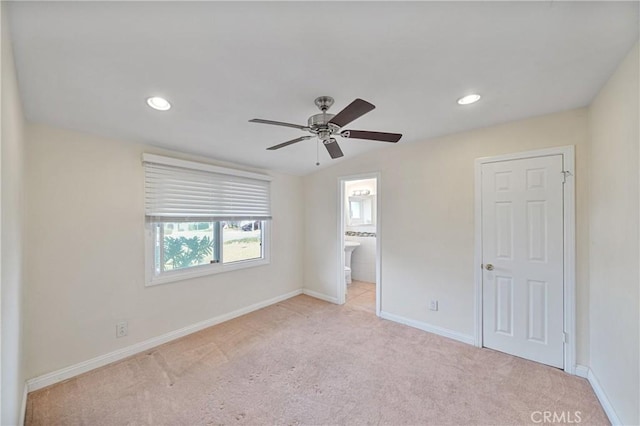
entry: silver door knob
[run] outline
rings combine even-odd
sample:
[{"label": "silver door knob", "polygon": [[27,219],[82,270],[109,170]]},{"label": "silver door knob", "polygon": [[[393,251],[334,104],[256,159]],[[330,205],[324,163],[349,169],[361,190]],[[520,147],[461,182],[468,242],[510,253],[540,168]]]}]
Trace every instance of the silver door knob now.
[{"label": "silver door knob", "polygon": [[494,270],[494,266],[492,264],[488,264],[485,266],[486,270],[490,271]]}]

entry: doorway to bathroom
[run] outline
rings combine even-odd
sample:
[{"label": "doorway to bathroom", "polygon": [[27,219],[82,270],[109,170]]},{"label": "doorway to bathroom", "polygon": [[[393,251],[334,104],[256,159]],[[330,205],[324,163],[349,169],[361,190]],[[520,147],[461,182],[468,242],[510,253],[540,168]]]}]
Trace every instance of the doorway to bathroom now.
[{"label": "doorway to bathroom", "polygon": [[338,300],[340,304],[347,304],[355,308],[371,312],[379,316],[381,308],[380,254],[380,173],[369,173],[342,177],[339,181],[339,192],[340,196],[338,233],[339,249]]}]

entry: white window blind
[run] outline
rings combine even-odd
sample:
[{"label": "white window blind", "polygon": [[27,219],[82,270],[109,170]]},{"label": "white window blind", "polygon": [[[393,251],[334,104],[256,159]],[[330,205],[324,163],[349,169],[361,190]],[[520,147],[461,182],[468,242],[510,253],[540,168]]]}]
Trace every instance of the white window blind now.
[{"label": "white window blind", "polygon": [[190,222],[202,220],[211,221],[234,220],[265,220],[271,218],[270,203],[270,180],[269,176],[149,154],[143,154],[145,178],[145,214],[150,222]]}]

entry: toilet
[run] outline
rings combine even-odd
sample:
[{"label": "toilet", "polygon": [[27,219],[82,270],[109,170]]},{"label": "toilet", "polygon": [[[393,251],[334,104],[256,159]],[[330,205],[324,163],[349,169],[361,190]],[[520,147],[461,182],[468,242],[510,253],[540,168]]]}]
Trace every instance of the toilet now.
[{"label": "toilet", "polygon": [[351,273],[351,257],[353,252],[360,244],[359,242],[351,241],[344,241],[345,261],[345,281],[347,285],[351,284],[352,280]]}]

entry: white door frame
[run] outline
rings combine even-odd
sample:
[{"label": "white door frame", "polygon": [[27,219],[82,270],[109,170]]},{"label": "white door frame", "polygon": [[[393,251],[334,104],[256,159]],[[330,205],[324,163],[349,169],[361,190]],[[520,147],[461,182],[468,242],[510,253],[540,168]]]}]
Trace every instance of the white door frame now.
[{"label": "white door frame", "polygon": [[381,285],[381,215],[381,176],[380,172],[372,172],[354,175],[342,176],[338,177],[338,191],[339,197],[337,218],[338,239],[337,238],[338,249],[337,298],[338,304],[344,304],[346,301],[345,295],[346,289],[346,283],[344,270],[345,266],[343,241],[345,236],[345,182],[354,180],[371,179],[376,178],[376,284],[376,315],[380,316],[382,300]]},{"label": "white door frame", "polygon": [[475,260],[474,264],[475,294],[475,345],[481,348],[483,344],[483,330],[482,326],[483,312],[482,294],[483,296],[482,281],[483,276],[481,267],[482,261],[482,189],[481,170],[483,164],[504,161],[556,155],[562,155],[563,161],[563,169],[566,179],[563,190],[564,232],[563,238],[564,244],[564,307],[563,311],[564,317],[563,324],[565,336],[564,349],[564,371],[570,374],[575,374],[576,362],[576,323],[575,316],[576,312],[575,273],[575,151],[574,146],[565,146],[475,159]]}]

